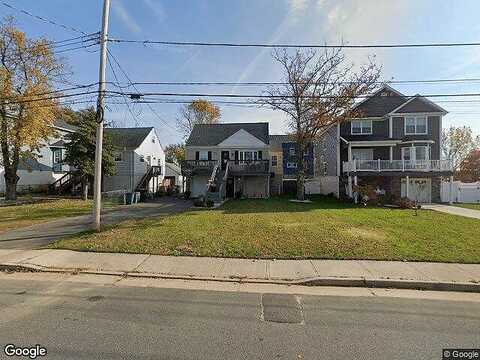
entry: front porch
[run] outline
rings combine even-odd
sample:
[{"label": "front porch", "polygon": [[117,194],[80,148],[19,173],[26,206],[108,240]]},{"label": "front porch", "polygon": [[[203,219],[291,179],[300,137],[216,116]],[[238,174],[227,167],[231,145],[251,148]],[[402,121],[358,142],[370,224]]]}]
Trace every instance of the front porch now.
[{"label": "front porch", "polygon": [[[369,173],[361,173],[350,176],[346,179],[344,178],[345,189],[347,196],[357,201],[361,199],[354,193],[357,186],[369,185],[375,189],[376,194],[383,197],[391,202],[396,199],[406,198],[418,203],[437,203],[441,202],[441,184],[442,178],[441,174],[435,173],[414,172],[400,173],[390,172],[379,174],[371,172]],[[453,185],[453,180],[450,176],[450,184]]]}]

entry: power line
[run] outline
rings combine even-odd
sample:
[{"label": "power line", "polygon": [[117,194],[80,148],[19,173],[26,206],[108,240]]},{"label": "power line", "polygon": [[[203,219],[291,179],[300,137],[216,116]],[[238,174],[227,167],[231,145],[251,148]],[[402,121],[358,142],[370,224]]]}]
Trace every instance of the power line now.
[{"label": "power line", "polygon": [[[222,81],[194,82],[163,82],[148,81],[144,82],[136,82],[128,83],[125,85],[117,84],[119,88],[125,89],[134,85],[143,86],[152,86],[156,85],[167,86],[253,86],[251,87],[260,86],[278,86],[287,85],[290,83],[284,82],[270,82],[266,81],[258,82],[228,82]],[[480,82],[480,78],[460,78],[458,79],[442,79],[420,80],[400,80],[378,81],[374,84],[424,84],[459,83],[469,82],[474,83]],[[354,82],[338,82],[341,84],[351,84]]]},{"label": "power line", "polygon": [[55,26],[60,27],[66,30],[71,31],[85,35],[89,35],[87,33],[74,27],[60,23],[44,17],[37,15],[34,14],[26,10],[18,8],[2,0],[1,4],[13,10],[21,13],[28,16],[44,22]]},{"label": "power line", "polygon": [[[131,92],[108,91],[112,94],[123,95],[127,95],[131,97],[160,96],[170,96],[189,97],[196,98],[209,97],[232,98],[251,98],[253,99],[258,98],[262,99],[267,98],[275,99],[276,98],[280,99],[285,98],[293,98],[296,96],[290,95],[269,95],[247,94],[223,94],[201,93],[174,93],[152,92],[135,93]],[[407,99],[418,97],[425,97],[423,98],[432,97],[476,97],[480,96],[480,93],[458,93],[454,94],[437,94],[415,95],[407,96],[409,95],[391,95],[391,97],[399,97]],[[349,96],[323,95],[306,95],[300,97],[304,98],[325,99],[342,98],[359,99],[372,97],[369,95]]]},{"label": "power line", "polygon": [[[128,75],[114,55],[112,54],[110,50],[107,50],[109,55],[110,55],[116,64],[127,80],[136,91],[138,91],[138,90]],[[155,110],[155,109],[149,104],[147,105],[153,114],[168,127],[175,131],[177,130],[174,128],[161,116]]]},{"label": "power line", "polygon": [[149,45],[151,44],[156,45],[192,46],[213,47],[236,47],[271,48],[315,48],[332,49],[345,48],[349,49],[382,48],[416,48],[439,47],[467,47],[480,46],[480,42],[445,43],[401,44],[371,44],[353,45],[345,44],[335,45],[301,44],[278,44],[256,43],[239,43],[217,42],[189,42],[171,41],[149,40],[134,40],[126,39],[110,38],[109,41],[115,43],[123,43]]},{"label": "power line", "polygon": [[[128,110],[131,116],[135,123],[135,127],[136,125],[138,128],[138,123],[139,123],[138,119],[132,111],[128,103],[128,101],[126,98],[126,96],[122,96],[122,97],[124,100]],[[115,71],[110,60],[111,56],[110,51],[109,53],[107,49],[108,55],[107,53],[107,58],[109,66],[113,74],[116,81],[118,82],[118,79]]]}]

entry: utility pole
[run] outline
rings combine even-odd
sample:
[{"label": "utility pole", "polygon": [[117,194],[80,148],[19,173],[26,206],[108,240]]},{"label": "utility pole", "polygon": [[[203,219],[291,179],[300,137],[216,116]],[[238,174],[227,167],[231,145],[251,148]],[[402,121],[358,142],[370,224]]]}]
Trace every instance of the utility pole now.
[{"label": "utility pole", "polygon": [[107,57],[108,31],[110,4],[110,0],[104,0],[103,13],[102,27],[100,43],[101,47],[100,56],[99,83],[99,89],[97,105],[97,123],[96,140],[95,163],[94,188],[94,207],[93,211],[94,227],[98,232],[100,230],[101,220],[101,204],[102,162],[103,138],[104,116],[104,108],[106,85],[106,69]]}]

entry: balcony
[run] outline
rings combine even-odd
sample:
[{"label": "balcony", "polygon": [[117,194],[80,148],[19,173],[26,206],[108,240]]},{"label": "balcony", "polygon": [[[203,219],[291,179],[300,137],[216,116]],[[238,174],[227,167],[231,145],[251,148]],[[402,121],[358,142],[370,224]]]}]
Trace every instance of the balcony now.
[{"label": "balcony", "polygon": [[184,175],[190,176],[196,174],[203,174],[210,175],[212,172],[215,166],[218,162],[217,160],[186,160],[181,163],[182,173]]},{"label": "balcony", "polygon": [[343,162],[343,173],[356,172],[453,172],[453,164],[451,160],[355,160]]},{"label": "balcony", "polygon": [[269,160],[253,160],[251,161],[228,161],[229,174],[238,176],[245,175],[265,175],[270,173],[269,164]]}]

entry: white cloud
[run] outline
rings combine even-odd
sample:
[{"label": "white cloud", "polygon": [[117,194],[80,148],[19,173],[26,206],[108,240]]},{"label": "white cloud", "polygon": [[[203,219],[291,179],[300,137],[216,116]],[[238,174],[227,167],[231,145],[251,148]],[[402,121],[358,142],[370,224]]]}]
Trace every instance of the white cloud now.
[{"label": "white cloud", "polygon": [[120,0],[116,0],[116,1],[112,3],[114,4],[113,8],[117,16],[121,19],[123,23],[130,31],[134,33],[138,33],[141,32],[141,28],[131,16]]}]

